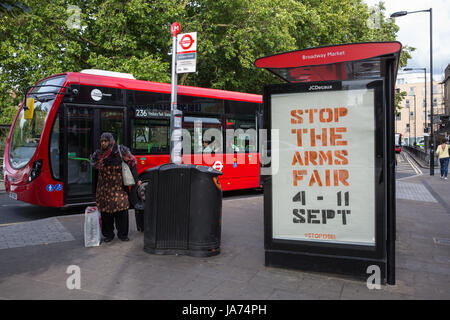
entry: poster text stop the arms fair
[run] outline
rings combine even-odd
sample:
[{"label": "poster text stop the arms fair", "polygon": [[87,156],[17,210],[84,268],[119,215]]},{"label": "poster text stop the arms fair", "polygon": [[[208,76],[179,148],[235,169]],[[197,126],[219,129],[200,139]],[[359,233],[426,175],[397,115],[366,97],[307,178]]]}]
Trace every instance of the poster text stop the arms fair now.
[{"label": "poster text stop the arms fair", "polygon": [[274,187],[273,191],[274,201],[274,236],[283,239],[299,239],[311,241],[321,241],[361,243],[372,245],[374,225],[373,195],[373,148],[374,144],[373,103],[373,95],[367,90],[355,90],[355,92],[344,91],[326,92],[316,93],[301,93],[272,96],[272,126],[280,128],[280,159],[284,162],[280,165],[281,173],[273,178]]}]

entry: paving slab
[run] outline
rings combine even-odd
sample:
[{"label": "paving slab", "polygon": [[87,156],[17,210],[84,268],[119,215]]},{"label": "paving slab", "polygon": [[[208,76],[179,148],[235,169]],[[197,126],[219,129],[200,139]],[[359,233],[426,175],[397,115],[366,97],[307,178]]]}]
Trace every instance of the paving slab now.
[{"label": "paving slab", "polygon": [[[263,196],[259,194],[246,197],[227,199],[223,200],[221,251],[217,256],[202,258],[179,255],[155,255],[144,252],[143,245],[144,235],[136,230],[133,213],[130,212],[130,242],[122,242],[116,238],[110,243],[103,243],[98,247],[84,248],[84,215],[63,216],[18,224],[0,228],[0,243],[7,244],[0,248],[0,299],[107,300],[111,299],[180,300],[353,300],[361,299],[378,300],[450,299],[450,247],[446,240],[450,238],[450,212],[446,209],[450,202],[447,184],[435,177],[422,175],[398,184],[397,216],[396,265],[397,284],[393,286],[385,285],[378,289],[369,290],[363,281],[335,275],[264,266]],[[68,290],[67,285],[69,266],[79,266],[81,274],[80,289]]]}]

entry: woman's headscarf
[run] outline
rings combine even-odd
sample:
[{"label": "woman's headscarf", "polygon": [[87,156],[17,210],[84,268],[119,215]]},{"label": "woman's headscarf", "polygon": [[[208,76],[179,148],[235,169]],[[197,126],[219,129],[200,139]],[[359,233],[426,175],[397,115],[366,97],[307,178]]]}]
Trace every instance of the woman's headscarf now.
[{"label": "woman's headscarf", "polygon": [[[94,152],[90,157],[91,165],[98,169],[105,165],[120,165],[122,160],[128,164],[131,169],[138,163],[128,148],[124,146],[119,146],[116,144],[112,133],[106,132],[101,135],[100,140],[105,140],[109,141],[109,146],[105,151],[101,148]],[[121,159],[118,150],[119,147],[123,159]]]},{"label": "woman's headscarf", "polygon": [[106,140],[111,144],[109,145],[112,149],[112,147],[115,143],[115,142],[114,138],[112,134],[108,132],[105,132],[101,135],[100,140]]},{"label": "woman's headscarf", "polygon": [[108,132],[106,132],[101,135],[100,140],[107,140],[109,143],[108,147],[105,151],[101,148],[97,150],[92,154],[90,158],[91,164],[93,166],[96,168],[100,168],[103,164],[104,160],[110,156],[112,152],[115,142],[114,138],[112,134]]}]

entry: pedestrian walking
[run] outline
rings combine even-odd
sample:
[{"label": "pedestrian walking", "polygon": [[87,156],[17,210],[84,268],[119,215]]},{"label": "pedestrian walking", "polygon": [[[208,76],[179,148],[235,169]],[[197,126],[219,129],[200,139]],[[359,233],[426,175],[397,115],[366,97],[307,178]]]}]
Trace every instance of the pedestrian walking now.
[{"label": "pedestrian walking", "polygon": [[438,156],[440,163],[440,167],[441,179],[443,179],[447,180],[448,171],[449,159],[449,146],[447,143],[446,139],[443,139],[441,145],[439,145],[436,151],[436,155]]},{"label": "pedestrian walking", "polygon": [[136,160],[127,147],[116,144],[113,135],[107,132],[102,134],[100,140],[101,148],[95,151],[90,157],[91,163],[98,171],[98,179],[96,191],[96,204],[101,214],[102,228],[102,233],[104,237],[104,242],[111,242],[114,238],[114,224],[117,230],[117,235],[120,240],[125,241],[129,241],[128,234],[129,223],[128,212],[129,207],[128,188],[124,186],[122,172],[122,161],[128,164],[130,168],[137,185],[142,184],[138,179],[138,174],[136,166]]}]

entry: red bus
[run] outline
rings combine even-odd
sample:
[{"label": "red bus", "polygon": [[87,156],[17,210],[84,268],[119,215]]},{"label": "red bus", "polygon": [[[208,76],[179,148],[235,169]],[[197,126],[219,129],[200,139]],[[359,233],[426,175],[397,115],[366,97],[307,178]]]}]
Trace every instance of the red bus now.
[{"label": "red bus", "polygon": [[[170,102],[171,84],[135,80],[132,75],[96,70],[84,70],[79,73],[70,72],[56,75],[43,79],[27,90],[27,98],[34,98],[34,113],[31,105],[27,107],[26,99],[20,108],[11,127],[5,148],[4,161],[4,173],[6,192],[14,199],[41,206],[58,207],[95,203],[96,171],[90,165],[89,157],[99,146],[99,138],[102,132],[112,132],[117,143],[128,146],[137,159],[137,166],[140,176],[151,167],[170,162]],[[223,135],[218,139],[225,143],[230,128],[240,132],[253,128],[257,133],[262,123],[262,96],[258,95],[178,85],[178,109],[183,110],[183,127],[193,133],[194,123],[201,124],[202,132],[212,127]],[[214,154],[217,160],[212,164],[201,160],[203,165],[209,165],[224,172],[220,180],[223,191],[261,187],[258,144],[251,148],[236,136],[231,138],[241,145],[231,154]],[[183,155],[183,163],[200,164],[193,160],[195,154]],[[236,161],[237,157],[245,159],[245,163]],[[191,144],[194,145],[194,133]]]},{"label": "red bus", "polygon": [[401,153],[402,149],[402,134],[399,133],[395,133],[395,152],[397,153]]}]

